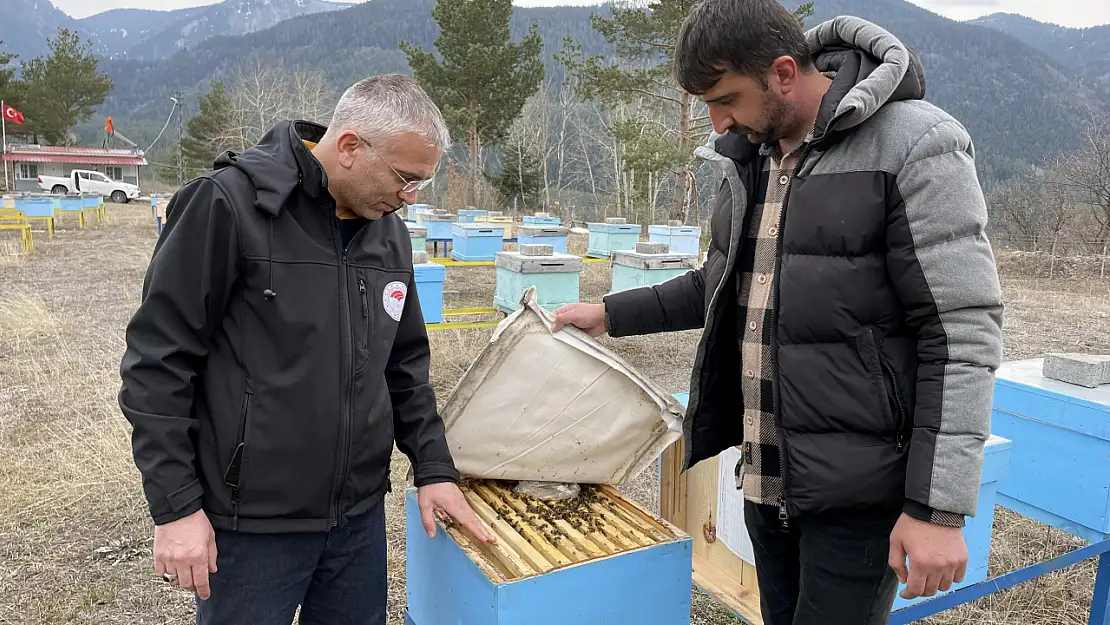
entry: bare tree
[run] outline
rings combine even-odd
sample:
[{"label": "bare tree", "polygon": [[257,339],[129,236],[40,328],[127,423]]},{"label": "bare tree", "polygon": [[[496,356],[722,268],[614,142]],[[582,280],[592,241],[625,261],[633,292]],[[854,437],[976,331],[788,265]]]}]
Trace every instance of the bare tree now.
[{"label": "bare tree", "polygon": [[1078,200],[1087,204],[1097,232],[1096,243],[1105,244],[1110,238],[1110,115],[1103,113],[1094,113],[1084,128],[1081,141],[1076,150],[1058,158],[1052,174],[1076,191],[1079,196]]}]

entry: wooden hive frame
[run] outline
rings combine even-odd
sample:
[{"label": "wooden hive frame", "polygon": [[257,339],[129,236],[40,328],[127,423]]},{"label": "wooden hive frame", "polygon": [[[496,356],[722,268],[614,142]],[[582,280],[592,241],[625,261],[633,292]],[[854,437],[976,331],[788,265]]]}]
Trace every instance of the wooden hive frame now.
[{"label": "wooden hive frame", "polygon": [[681,470],[684,458],[683,443],[682,438],[664,450],[660,460],[660,516],[691,536],[693,547],[693,580],[696,586],[730,609],[749,625],[763,625],[755,568],[735,554],[722,542],[716,540],[718,478],[719,459],[715,457],[701,462],[684,473]]},{"label": "wooden hive frame", "polygon": [[683,536],[680,530],[624,497],[614,488],[604,485],[583,485],[580,496],[565,502],[549,502],[513,492],[513,482],[467,478],[459,486],[476,515],[498,536],[495,544],[480,543],[458,525],[450,522],[445,525],[447,533],[491,581],[499,583],[515,581],[544,574],[554,570],[676,540]]}]

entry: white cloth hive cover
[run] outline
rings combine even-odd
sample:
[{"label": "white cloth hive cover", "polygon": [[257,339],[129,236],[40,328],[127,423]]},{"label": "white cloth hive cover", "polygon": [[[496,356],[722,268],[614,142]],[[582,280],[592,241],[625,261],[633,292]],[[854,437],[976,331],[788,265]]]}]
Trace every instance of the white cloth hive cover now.
[{"label": "white cloth hive cover", "polygon": [[628,364],[579,329],[568,326],[552,334],[554,315],[538,305],[534,286],[522,294],[522,307],[498,324],[488,345],[468,370],[450,396],[443,411],[446,435],[456,467],[465,475],[484,478],[562,482],[620,484],[636,476],[657,458],[662,451],[681,436],[684,410],[680,403],[634,371]]}]

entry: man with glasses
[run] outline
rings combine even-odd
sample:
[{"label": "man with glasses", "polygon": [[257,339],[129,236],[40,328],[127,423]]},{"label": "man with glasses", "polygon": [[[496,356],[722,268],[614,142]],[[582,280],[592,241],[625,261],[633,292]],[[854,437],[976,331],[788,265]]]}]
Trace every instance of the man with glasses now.
[{"label": "man with glasses", "polygon": [[390,460],[394,443],[411,460],[425,531],[434,537],[436,518],[452,518],[484,541],[494,540],[463,499],[429,378],[429,345],[415,289],[408,230],[395,213],[432,179],[450,137],[439,110],[411,78],[391,74],[366,79],[350,87],[338,102],[329,128],[306,121],[280,123],[243,154],[224,152],[213,169],[178,190],[146,275],[141,302],[127,329],[119,404],[133,428],[132,445],[154,525],[154,573],[196,594],[197,624],[289,623],[300,605],[300,623],[384,625],[387,583],[384,497],[390,490]]}]

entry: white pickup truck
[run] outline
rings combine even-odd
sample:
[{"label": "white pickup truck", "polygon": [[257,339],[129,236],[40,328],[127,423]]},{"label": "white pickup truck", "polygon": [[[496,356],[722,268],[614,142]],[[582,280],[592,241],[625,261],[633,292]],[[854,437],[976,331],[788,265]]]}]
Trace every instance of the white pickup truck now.
[{"label": "white pickup truck", "polygon": [[117,203],[126,203],[139,197],[140,193],[139,187],[130,183],[115,181],[99,172],[88,170],[73,170],[69,177],[40,175],[37,180],[40,189],[55,194],[64,194],[70,192],[76,192],[97,193],[103,197],[107,197]]}]

